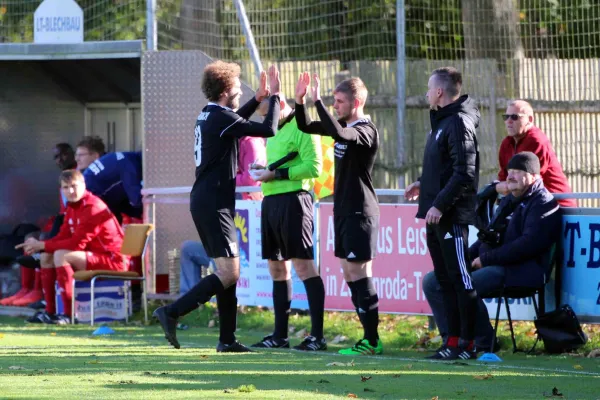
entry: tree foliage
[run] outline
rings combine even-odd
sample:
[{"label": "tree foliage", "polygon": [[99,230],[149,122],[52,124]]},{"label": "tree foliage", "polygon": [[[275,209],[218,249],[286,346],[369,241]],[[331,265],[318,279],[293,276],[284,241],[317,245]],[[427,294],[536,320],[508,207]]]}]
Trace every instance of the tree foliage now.
[{"label": "tree foliage", "polygon": [[[358,59],[396,59],[396,0],[244,0],[257,44],[264,58],[286,60],[337,59],[343,61]],[[581,58],[600,57],[600,0],[517,0],[516,4],[518,13],[515,23],[526,56],[535,57]],[[459,59],[469,56],[465,51],[464,0],[405,0],[406,35],[406,56],[410,58],[439,59]],[[85,11],[85,40],[120,40],[145,38],[146,0],[76,0]],[[0,0],[0,42],[31,42],[33,38],[33,14],[41,0]],[[219,9],[212,24],[219,27],[223,58],[248,58],[244,40],[232,0],[218,0]],[[182,0],[158,0],[158,14],[161,48],[186,48],[182,39],[184,27],[181,15]],[[486,0],[481,0],[481,7],[485,7]]]}]

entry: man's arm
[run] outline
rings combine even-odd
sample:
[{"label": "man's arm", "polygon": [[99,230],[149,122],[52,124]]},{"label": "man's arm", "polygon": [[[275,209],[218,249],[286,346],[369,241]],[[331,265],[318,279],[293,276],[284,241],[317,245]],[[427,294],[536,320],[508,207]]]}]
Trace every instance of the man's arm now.
[{"label": "man's arm", "polygon": [[342,140],[356,143],[361,146],[370,147],[374,144],[374,132],[370,129],[366,130],[355,127],[342,127],[339,123],[329,112],[325,107],[321,100],[314,102],[320,119],[326,132],[337,141]]},{"label": "man's arm", "polygon": [[291,180],[297,180],[317,178],[322,173],[323,164],[320,137],[311,135],[310,136],[297,133],[296,137],[299,141],[298,146],[299,156],[301,163],[288,168],[287,176]]},{"label": "man's arm", "polygon": [[245,119],[250,119],[260,104],[260,102],[253,96],[250,100],[246,102],[243,106],[239,108],[236,112],[238,115]]},{"label": "man's arm", "polygon": [[248,120],[240,116],[235,117],[236,113],[231,113],[235,119],[221,132],[221,136],[232,136],[238,138],[246,136],[259,137],[273,137],[276,133],[280,112],[280,100],[278,95],[274,95],[269,98],[269,108],[263,122],[256,122]]},{"label": "man's arm", "polygon": [[508,266],[521,263],[537,258],[550,248],[556,239],[557,232],[560,232],[560,228],[562,221],[559,205],[555,200],[547,203],[532,206],[528,211],[524,223],[524,229],[521,237],[511,242],[481,254],[480,258],[483,266],[497,265]]},{"label": "man's arm", "polygon": [[326,133],[321,121],[311,121],[310,117],[309,117],[304,104],[300,104],[296,102],[295,107],[295,117],[299,128],[302,132],[312,134],[324,136],[331,136]]},{"label": "man's arm", "polygon": [[477,151],[476,146],[475,133],[465,127],[462,121],[458,117],[454,117],[454,122],[448,134],[448,145],[453,172],[451,178],[437,196],[433,203],[433,207],[444,213],[458,200],[468,187],[472,185],[478,173],[476,166]]},{"label": "man's arm", "polygon": [[[45,252],[53,252],[59,250],[66,250],[79,251],[84,250],[89,242],[98,235],[103,225],[115,217],[108,208],[100,208],[94,205],[86,206],[86,208],[80,217],[80,224],[76,226],[73,234],[66,238],[62,238],[58,236],[45,241]],[[69,224],[66,218],[64,223],[61,229]]]}]

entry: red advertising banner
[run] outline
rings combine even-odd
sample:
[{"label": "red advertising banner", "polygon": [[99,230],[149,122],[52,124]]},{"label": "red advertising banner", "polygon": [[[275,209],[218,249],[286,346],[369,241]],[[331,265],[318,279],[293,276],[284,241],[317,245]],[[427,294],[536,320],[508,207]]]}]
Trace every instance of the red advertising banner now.
[{"label": "red advertising banner", "polygon": [[[390,205],[380,205],[381,215],[377,246],[378,255],[373,263],[373,278],[379,299],[379,311],[386,313],[413,314],[432,314],[422,290],[422,279],[433,267],[426,243],[425,221],[414,218],[417,210],[415,205]],[[320,243],[320,272],[326,288],[325,308],[329,310],[342,310],[353,311],[349,289],[343,278],[340,261],[334,255],[334,236],[333,203],[320,203],[319,217]]]}]

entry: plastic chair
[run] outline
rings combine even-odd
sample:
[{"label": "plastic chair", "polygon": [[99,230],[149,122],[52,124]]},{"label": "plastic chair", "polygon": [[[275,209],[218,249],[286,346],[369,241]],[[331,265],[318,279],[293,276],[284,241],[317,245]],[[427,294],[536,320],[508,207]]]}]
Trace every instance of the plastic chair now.
[{"label": "plastic chair", "polygon": [[[95,283],[97,279],[131,281],[141,281],[142,300],[145,322],[148,323],[147,295],[145,285],[145,268],[144,263],[145,255],[151,233],[154,228],[153,224],[130,224],[125,226],[125,233],[121,251],[122,255],[128,255],[133,257],[142,256],[142,277],[136,271],[119,271],[109,270],[77,271],[74,274],[72,286],[72,324],[75,320],[75,316],[76,282],[90,281],[90,303],[91,319],[90,323],[93,327],[95,316]],[[129,288],[125,292],[125,305],[128,310],[129,294]],[[126,322],[128,322],[129,314],[130,313],[126,312]]]}]

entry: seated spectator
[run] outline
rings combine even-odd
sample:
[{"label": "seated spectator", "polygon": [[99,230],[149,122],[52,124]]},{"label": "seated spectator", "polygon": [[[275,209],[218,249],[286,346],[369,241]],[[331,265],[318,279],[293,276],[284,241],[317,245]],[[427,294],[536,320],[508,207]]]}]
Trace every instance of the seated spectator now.
[{"label": "seated spectator", "polygon": [[[18,246],[27,254],[41,253],[41,277],[46,307],[45,311],[39,312],[28,321],[32,322],[58,324],[69,324],[71,315],[72,283],[74,270],[110,270],[123,271],[129,259],[120,253],[124,235],[119,223],[103,201],[86,190],[84,178],[79,170],[66,170],[61,173],[60,182],[62,193],[67,198],[68,204],[64,220],[56,237],[46,240],[30,238]],[[58,281],[64,308],[64,315],[56,315],[54,281]]]},{"label": "seated spectator", "polygon": [[[509,102],[506,112],[503,116],[508,136],[502,141],[499,152],[499,159],[500,169],[497,176],[500,182],[496,184],[496,192],[505,195],[509,193],[507,178],[509,161],[515,154],[525,151],[535,152],[540,161],[540,174],[545,187],[550,193],[570,193],[572,190],[549,140],[545,133],[534,124],[534,113],[530,104],[523,100],[514,100]],[[557,202],[564,207],[577,207],[576,199],[562,199]]]},{"label": "seated spectator", "polygon": [[[508,164],[507,184],[510,194],[503,199],[486,230],[480,231],[478,235],[479,239],[469,249],[472,271],[473,285],[478,295],[484,297],[505,287],[528,287],[537,288],[543,286],[547,272],[544,259],[553,245],[559,240],[562,221],[561,211],[557,201],[544,186],[540,176],[540,160],[533,152],[521,152],[512,157]],[[441,335],[445,340],[447,335],[447,326],[441,289],[432,271],[423,278],[423,290],[432,310]],[[480,298],[476,326],[476,346],[478,351],[485,351],[492,345],[493,330],[486,307]],[[443,358],[444,346],[432,358]]]},{"label": "seated spectator", "polygon": [[75,153],[75,158],[77,165],[77,169],[83,172],[89,165],[107,153],[102,139],[98,136],[84,136],[82,140],[77,145]]},{"label": "seated spectator", "polygon": [[141,192],[142,186],[142,160],[140,152],[115,152],[106,154],[88,165],[83,174],[87,190],[99,197],[105,202],[113,214],[120,220],[122,214],[132,218],[138,219],[142,218],[143,209]]},{"label": "seated spectator", "polygon": [[[35,254],[32,256],[24,256],[18,257],[16,261],[21,264],[21,288],[14,296],[0,300],[0,305],[7,306],[30,306],[37,309],[43,301],[43,297],[41,287],[41,277],[39,255]],[[73,148],[67,143],[57,143],[53,149],[53,158],[57,166],[62,170],[76,168],[75,154]],[[65,197],[61,194],[60,209],[59,215],[52,218],[52,225],[48,226],[49,231],[41,234],[31,235],[26,236],[25,239],[30,237],[41,238],[49,238],[55,236],[62,222],[62,217],[65,211],[67,202]]]},{"label": "seated spectator", "polygon": [[210,257],[209,258],[201,242],[195,241],[185,241],[182,245],[180,259],[180,294],[182,295],[186,293],[200,281],[203,275],[203,269],[207,270],[214,263]]},{"label": "seated spectator", "polygon": [[[264,138],[247,136],[241,138],[239,141],[239,145],[238,168],[236,178],[236,186],[260,186],[260,182],[255,181],[250,175],[249,170],[249,164],[256,163],[262,165],[266,165],[266,150]],[[263,195],[261,191],[258,192],[242,193],[241,198],[245,200],[263,200]]]}]

